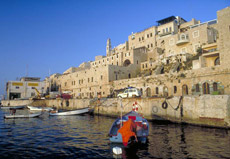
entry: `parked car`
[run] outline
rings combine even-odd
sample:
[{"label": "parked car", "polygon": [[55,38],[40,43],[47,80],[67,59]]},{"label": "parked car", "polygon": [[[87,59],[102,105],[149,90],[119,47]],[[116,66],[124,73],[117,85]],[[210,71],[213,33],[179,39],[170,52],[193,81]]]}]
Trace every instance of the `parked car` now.
[{"label": "parked car", "polygon": [[124,89],[126,90],[122,93],[120,93],[116,96],[119,98],[134,97],[140,97],[141,95],[141,93],[139,89],[135,88],[127,88],[129,89]]}]

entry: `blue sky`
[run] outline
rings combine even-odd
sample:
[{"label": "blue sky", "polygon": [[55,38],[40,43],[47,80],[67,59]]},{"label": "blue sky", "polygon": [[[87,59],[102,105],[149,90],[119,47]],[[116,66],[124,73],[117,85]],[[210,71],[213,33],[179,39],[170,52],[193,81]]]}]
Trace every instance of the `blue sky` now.
[{"label": "blue sky", "polygon": [[180,16],[189,21],[194,18],[203,22],[209,20],[216,19],[216,11],[230,6],[229,0],[151,0],[0,0],[0,91],[0,95],[5,93],[5,83],[10,80],[15,80],[26,75],[36,77],[43,79],[51,73],[62,73],[70,67],[74,66],[76,67],[83,62],[88,61],[93,61],[96,55],[106,55],[106,42],[107,38],[111,38],[112,46],[116,46],[126,41],[132,32],[137,32],[156,24],[156,21],[172,15]]}]

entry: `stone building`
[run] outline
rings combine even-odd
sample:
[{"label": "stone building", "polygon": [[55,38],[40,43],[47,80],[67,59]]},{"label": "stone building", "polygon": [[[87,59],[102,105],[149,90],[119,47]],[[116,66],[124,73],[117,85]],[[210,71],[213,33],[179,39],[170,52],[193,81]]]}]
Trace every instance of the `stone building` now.
[{"label": "stone building", "polygon": [[158,25],[151,27],[139,32],[133,33],[128,36],[128,40],[124,43],[112,48],[111,40],[107,39],[106,56],[96,56],[94,61],[86,62],[82,63],[79,67],[71,67],[62,74],[50,76],[46,81],[46,89],[52,85],[53,89],[64,91],[71,91],[74,98],[93,98],[100,94],[104,97],[110,96],[116,90],[131,86],[141,89],[144,97],[167,96],[196,95],[207,94],[230,94],[230,87],[229,78],[230,68],[229,64],[230,52],[230,8],[228,7],[217,12],[217,19],[212,20],[202,23],[198,20],[194,19],[188,22],[179,16],[173,16],[157,21]]}]

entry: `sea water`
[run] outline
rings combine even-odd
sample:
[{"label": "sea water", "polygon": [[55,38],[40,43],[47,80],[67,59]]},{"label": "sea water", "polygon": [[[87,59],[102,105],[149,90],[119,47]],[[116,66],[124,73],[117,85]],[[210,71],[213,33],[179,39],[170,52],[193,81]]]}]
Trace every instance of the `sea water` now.
[{"label": "sea water", "polygon": [[[0,158],[44,158],[123,158],[197,158],[230,158],[230,137],[229,130],[213,128],[205,128],[196,126],[176,124],[164,122],[149,121],[150,128],[149,131],[148,143],[143,145],[137,145],[133,147],[125,148],[120,145],[115,145],[110,143],[108,135],[110,127],[115,119],[109,117],[84,115],[72,116],[48,116],[48,113],[44,113],[41,117],[37,118],[23,119],[3,119],[4,114],[9,112],[0,109]],[[116,146],[122,147],[122,154],[119,156],[114,155],[112,149]],[[29,110],[18,110],[22,113]]]}]

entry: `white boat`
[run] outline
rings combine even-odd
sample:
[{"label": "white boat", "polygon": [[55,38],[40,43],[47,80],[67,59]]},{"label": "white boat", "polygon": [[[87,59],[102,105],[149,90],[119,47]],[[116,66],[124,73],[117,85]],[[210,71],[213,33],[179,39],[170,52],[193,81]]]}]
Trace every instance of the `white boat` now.
[{"label": "white boat", "polygon": [[1,109],[24,109],[25,107],[25,105],[20,105],[22,106],[0,106]]},{"label": "white boat", "polygon": [[89,112],[89,108],[87,107],[88,108],[76,109],[78,110],[65,111],[61,112],[55,111],[51,111],[49,114],[49,115],[54,116],[62,116],[66,115],[64,116],[71,115],[78,115],[82,114],[87,113]]},{"label": "white boat", "polygon": [[26,107],[32,111],[52,111],[53,109],[54,108],[46,107],[41,107],[43,106],[38,107],[32,106],[28,106]]},{"label": "white boat", "polygon": [[38,117],[43,113],[36,113],[32,114],[20,115],[14,115],[16,114],[11,115],[13,114],[7,115],[5,115],[4,118],[7,119],[21,118],[31,118]]}]

